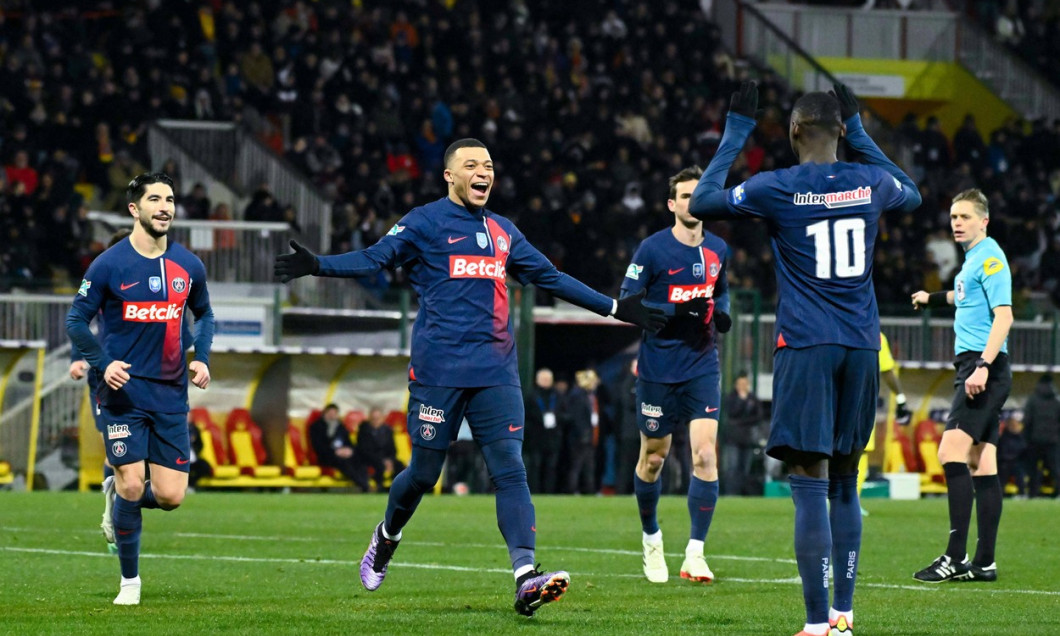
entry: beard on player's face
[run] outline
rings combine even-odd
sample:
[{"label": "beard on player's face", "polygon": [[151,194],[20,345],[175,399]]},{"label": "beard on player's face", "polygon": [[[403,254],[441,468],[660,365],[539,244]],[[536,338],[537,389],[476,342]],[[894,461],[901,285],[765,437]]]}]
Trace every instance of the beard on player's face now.
[{"label": "beard on player's face", "polygon": [[139,223],[148,235],[155,239],[167,236],[169,227],[167,225],[161,229],[154,227],[153,224],[154,219],[153,215],[145,217],[142,213],[138,215]]}]

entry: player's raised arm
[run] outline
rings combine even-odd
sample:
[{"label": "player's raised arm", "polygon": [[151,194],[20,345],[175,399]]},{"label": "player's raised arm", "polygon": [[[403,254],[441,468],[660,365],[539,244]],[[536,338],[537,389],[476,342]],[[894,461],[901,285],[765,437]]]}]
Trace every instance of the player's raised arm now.
[{"label": "player's raised arm", "polygon": [[662,310],[647,306],[643,301],[645,293],[643,289],[631,296],[613,299],[592,289],[580,281],[559,271],[548,259],[529,243],[519,231],[513,228],[511,249],[508,262],[508,272],[523,284],[532,283],[551,292],[555,296],[603,316],[612,316],[619,320],[633,324],[653,333],[665,326],[666,318]]},{"label": "player's raised arm", "polygon": [[744,146],[756,123],[754,118],[758,102],[757,84],[753,81],[743,81],[740,90],[732,94],[724,133],[718,149],[693,192],[688,211],[697,218],[705,219],[721,217],[733,214],[727,203],[727,194],[724,190],[724,184],[730,168]]},{"label": "player's raised arm", "polygon": [[922,199],[918,189],[909,176],[905,173],[883,153],[864,129],[860,117],[859,103],[850,89],[842,83],[835,83],[832,95],[839,101],[841,116],[845,126],[847,143],[865,157],[867,163],[881,167],[894,177],[901,185],[901,201],[898,208],[904,211],[912,211],[921,205]]},{"label": "player's raised arm", "polygon": [[393,268],[401,265],[418,256],[419,249],[415,231],[409,226],[410,213],[400,221],[383,237],[374,245],[362,250],[329,256],[319,256],[293,240],[289,242],[294,253],[277,255],[274,264],[274,275],[284,283],[300,277],[311,275],[332,277],[353,278],[370,275],[384,268]]}]

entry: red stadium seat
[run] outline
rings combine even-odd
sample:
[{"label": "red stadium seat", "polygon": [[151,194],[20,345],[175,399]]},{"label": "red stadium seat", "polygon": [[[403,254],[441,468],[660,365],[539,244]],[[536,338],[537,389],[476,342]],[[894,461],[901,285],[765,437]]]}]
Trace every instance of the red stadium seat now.
[{"label": "red stadium seat", "polygon": [[405,430],[407,423],[407,415],[404,411],[392,410],[386,415],[385,422],[393,428],[399,430]]},{"label": "red stadium seat", "polygon": [[267,457],[262,441],[262,433],[260,427],[255,423],[246,409],[238,408],[230,412],[226,422],[226,429],[228,433],[230,459],[232,463],[240,468],[243,474],[258,477],[278,477],[282,471],[279,466],[266,465]]},{"label": "red stadium seat", "polygon": [[298,479],[316,479],[322,475],[321,467],[313,465],[306,450],[306,446],[302,429],[294,423],[289,422],[287,430],[284,467],[286,473]]},{"label": "red stadium seat", "polygon": [[351,410],[344,415],[343,424],[351,436],[351,438],[355,438],[358,429],[360,425],[366,418],[365,412],[358,410]]},{"label": "red stadium seat", "polygon": [[203,447],[200,454],[201,458],[209,464],[212,470],[212,477],[220,479],[236,478],[240,473],[240,469],[228,463],[226,451],[224,445],[224,436],[219,427],[214,423],[209,411],[203,408],[193,408],[191,412],[192,422],[198,427]]}]

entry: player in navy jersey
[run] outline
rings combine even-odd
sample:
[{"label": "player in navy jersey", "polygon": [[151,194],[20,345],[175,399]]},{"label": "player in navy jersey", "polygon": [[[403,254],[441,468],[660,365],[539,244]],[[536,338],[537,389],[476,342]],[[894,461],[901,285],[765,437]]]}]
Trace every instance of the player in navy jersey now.
[{"label": "player in navy jersey", "polygon": [[[97,257],[86,273],[67,318],[67,334],[92,368],[104,370],[96,396],[106,428],[105,441],[108,460],[116,474],[104,482],[107,499],[104,533],[117,544],[122,576],[119,593],[113,603],[120,605],[139,605],[141,588],[138,564],[143,508],[175,509],[182,502],[187,485],[191,453],[187,423],[189,370],[191,383],[203,390],[210,384],[209,354],[214,328],[203,264],[195,255],[166,237],[174,215],[173,181],[163,173],[148,173],[137,176],[127,187],[128,210],[136,221],[131,235]],[[195,360],[187,364],[183,339],[184,310],[190,309],[195,318]],[[93,336],[88,324],[99,312],[105,337],[102,344]],[[145,482],[146,462],[150,462],[151,480]]]},{"label": "player in navy jersey", "polygon": [[[873,427],[878,389],[879,318],[872,279],[873,254],[879,216],[886,210],[912,211],[922,200],[913,182],[877,148],[862,127],[857,100],[845,85],[836,84],[835,93],[811,92],[798,99],[791,114],[789,136],[798,167],[761,173],[732,188],[724,189],[725,176],[755,125],[757,86],[747,81],[733,94],[722,143],[693,193],[690,210],[698,218],[762,218],[767,222],[776,263],[778,302],[776,320],[772,427],[766,453],[788,463],[795,510],[795,549],[808,619],[800,635],[850,633],[853,621],[853,597],[861,539],[861,513],[856,488],[858,461]],[[838,162],[838,142],[843,137],[868,163]],[[829,609],[830,565],[835,564],[834,601]]]},{"label": "player in navy jersey", "polygon": [[[102,380],[102,371],[92,368],[78,349],[72,343],[71,348],[71,363],[68,371],[71,378],[76,381],[85,378],[88,385],[90,396],[93,396],[91,407],[95,425],[100,434],[102,442],[106,431],[102,413],[95,399],[99,384]],[[108,244],[108,248],[129,236],[131,230],[125,229],[117,232],[112,236]],[[103,471],[104,481],[113,474],[113,469],[105,455],[104,460]],[[117,553],[117,547],[113,540],[113,534],[107,538],[108,552]],[[100,528],[107,528],[109,523],[106,512]],[[104,335],[101,329],[96,334],[101,343],[104,339]],[[106,488],[102,487],[104,494],[106,496]]]},{"label": "player in navy jersey", "polygon": [[[995,547],[1002,506],[1002,487],[998,477],[997,453],[1000,415],[1011,389],[1012,377],[1007,351],[1007,337],[1013,321],[1011,272],[1005,254],[995,240],[986,235],[990,217],[987,197],[978,189],[970,189],[957,194],[952,201],[950,217],[953,236],[965,251],[965,261],[954,282],[954,290],[931,293],[921,290],[911,295],[914,307],[955,305],[955,393],[937,454],[946,476],[950,527],[947,550],[928,566],[913,575],[916,580],[932,584],[952,580],[997,581]],[[969,560],[966,550],[973,498],[976,508],[978,539],[974,558]]]},{"label": "player in navy jersey", "polygon": [[715,578],[704,557],[704,544],[719,495],[716,445],[720,402],[720,368],[714,330],[725,333],[731,325],[726,267],[726,243],[703,228],[703,222],[689,214],[688,207],[692,192],[704,171],[696,165],[670,177],[668,207],[674,214],[674,225],[645,239],[638,248],[622,282],[622,292],[625,296],[647,290],[645,303],[660,308],[672,318],[660,332],[643,336],[638,359],[637,398],[641,445],[634,476],[634,490],[641,518],[644,574],[650,582],[661,583],[668,580],[661,530],[658,525],[657,509],[661,491],[660,473],[670,450],[674,427],[688,425],[693,468],[688,494],[691,531],[680,573],[680,577],[709,584]]},{"label": "player in navy jersey", "polygon": [[384,520],[376,526],[359,570],[364,588],[374,590],[381,586],[403,530],[422,498],[438,481],[450,442],[454,440],[465,416],[480,447],[496,490],[497,523],[507,544],[516,581],[515,609],[528,616],[543,604],[559,599],[570,583],[566,571],[538,572],[534,566],[536,522],[521,454],[524,416],[509,309],[507,276],[523,284],[533,283],[556,296],[604,316],[609,315],[654,331],[665,322],[662,312],[642,305],[643,294],[614,301],[557,270],[510,221],[484,208],[494,182],[493,161],[480,140],[461,139],[450,145],[444,156],[444,174],[449,196],[410,211],[376,244],[364,250],[333,256],[316,256],[292,240],[293,254],[277,256],[275,272],[285,282],[304,275],[355,277],[374,273],[383,268],[404,267],[421,303],[414,327],[409,372],[408,430],[414,445],[409,465],[392,483]]}]

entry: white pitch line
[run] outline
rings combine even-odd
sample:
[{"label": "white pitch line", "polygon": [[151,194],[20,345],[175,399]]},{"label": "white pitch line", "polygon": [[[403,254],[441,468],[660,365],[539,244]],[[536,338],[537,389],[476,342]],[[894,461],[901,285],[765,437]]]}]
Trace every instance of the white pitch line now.
[{"label": "white pitch line", "polygon": [[[155,559],[268,563],[323,565],[333,565],[359,567],[359,561],[308,558],[303,559],[230,556],[153,554],[140,554],[140,558]],[[1056,596],[1060,596],[1060,591],[1008,589],[990,589],[966,587],[958,584],[944,586],[918,586],[861,582],[858,588],[897,589],[924,592],[934,592],[944,589],[949,592]],[[392,562],[390,567],[465,572],[492,573],[511,573],[509,568],[488,568],[422,563]],[[0,546],[0,550],[10,552],[116,559],[113,555],[98,552],[12,547]],[[761,579],[733,578],[724,577],[721,582],[730,583],[801,585],[800,578]],[[620,573],[591,573],[574,571],[576,576],[595,577],[639,578],[642,574]]]}]

